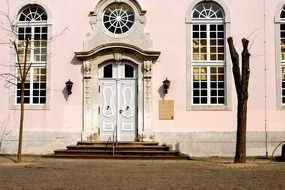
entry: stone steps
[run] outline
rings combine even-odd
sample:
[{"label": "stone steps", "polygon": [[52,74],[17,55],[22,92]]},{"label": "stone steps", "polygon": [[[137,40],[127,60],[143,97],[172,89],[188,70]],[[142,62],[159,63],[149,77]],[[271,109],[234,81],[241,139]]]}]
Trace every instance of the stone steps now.
[{"label": "stone steps", "polygon": [[[157,146],[151,145],[144,146],[142,145],[129,145],[129,144],[121,146],[120,144],[115,146],[115,150],[118,151],[131,151],[135,150],[146,151],[166,151],[170,150],[170,148],[169,146],[161,145],[155,145]],[[70,150],[103,150],[108,151],[108,150],[112,151],[113,149],[113,145],[111,144],[98,144],[94,145],[73,145],[67,146],[67,149]]]},{"label": "stone steps", "polygon": [[66,147],[66,149],[55,150],[53,154],[47,156],[58,158],[81,158],[104,159],[175,159],[179,160],[184,159],[189,159],[189,155],[181,154],[180,151],[172,150],[170,146],[164,145],[160,145],[156,142],[119,142],[113,145],[112,143],[108,142],[78,142],[77,145],[71,145]]},{"label": "stone steps", "polygon": [[90,155],[92,154],[84,155],[73,154],[70,154],[66,155],[49,155],[44,157],[60,158],[77,159],[111,159],[134,160],[188,160],[190,159],[188,155],[182,154],[181,154],[178,156],[144,156],[138,155],[140,156],[132,155],[127,155],[129,156],[123,155],[113,155],[115,156],[109,155]]}]

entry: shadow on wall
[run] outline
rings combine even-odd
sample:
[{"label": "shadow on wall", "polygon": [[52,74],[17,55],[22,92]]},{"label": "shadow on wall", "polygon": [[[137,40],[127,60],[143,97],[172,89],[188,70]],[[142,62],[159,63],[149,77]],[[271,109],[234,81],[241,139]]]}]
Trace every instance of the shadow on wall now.
[{"label": "shadow on wall", "polygon": [[65,86],[62,91],[62,93],[66,101],[68,101],[69,95],[67,90]]},{"label": "shadow on wall", "polygon": [[160,87],[158,90],[158,92],[162,100],[166,99],[165,98],[165,95],[164,88],[165,87],[161,86]]},{"label": "shadow on wall", "polygon": [[[81,70],[80,71],[82,75],[84,74],[82,61],[77,58],[74,56],[73,56],[72,60],[70,62],[72,65],[77,66],[81,66]],[[66,86],[62,89],[62,93],[66,101],[68,101],[68,99],[71,94],[69,94],[69,91]]]},{"label": "shadow on wall", "polygon": [[83,75],[84,74],[83,71],[84,73],[83,69],[83,65],[82,61],[77,58],[74,56],[71,61],[70,63],[75,66],[81,65],[82,66],[81,69],[81,74]]},{"label": "shadow on wall", "polygon": [[14,119],[14,115],[15,111],[13,111],[9,113],[6,118],[2,121],[1,120],[0,127],[0,154],[5,154],[6,152],[6,146],[5,148],[4,143],[5,137],[10,135],[15,129],[11,129],[7,130],[8,123],[12,120]]}]

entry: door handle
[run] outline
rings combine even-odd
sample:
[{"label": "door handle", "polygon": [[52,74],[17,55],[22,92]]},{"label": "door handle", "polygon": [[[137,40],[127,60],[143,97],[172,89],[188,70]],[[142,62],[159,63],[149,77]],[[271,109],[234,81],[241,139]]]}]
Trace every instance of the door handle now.
[{"label": "door handle", "polygon": [[108,107],[105,109],[109,110],[110,106],[106,106]]},{"label": "door handle", "polygon": [[126,110],[129,110],[129,106],[128,107],[127,105]]}]

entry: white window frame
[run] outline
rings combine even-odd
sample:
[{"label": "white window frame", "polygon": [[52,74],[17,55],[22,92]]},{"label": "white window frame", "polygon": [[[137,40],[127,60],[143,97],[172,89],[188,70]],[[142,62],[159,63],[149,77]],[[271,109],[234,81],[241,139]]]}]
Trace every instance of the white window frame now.
[{"label": "white window frame", "polygon": [[[219,110],[223,111],[224,110],[231,110],[231,78],[227,76],[231,75],[230,58],[228,50],[228,46],[226,40],[230,35],[230,23],[229,10],[226,5],[222,0],[218,0],[211,3],[216,3],[223,11],[224,15],[223,19],[219,18],[209,19],[193,19],[192,16],[194,8],[200,4],[198,3],[202,3],[205,1],[194,0],[188,9],[187,14],[186,21],[187,57],[187,110],[192,111],[196,111]],[[224,46],[224,61],[214,61],[215,65],[210,65],[211,61],[204,62],[204,61],[199,64],[199,62],[194,62],[192,56],[193,56],[192,39],[193,30],[192,32],[192,26],[196,24],[221,24],[222,22],[224,25],[224,37],[225,41]],[[224,65],[224,95],[225,93],[224,100],[224,104],[193,104],[193,67],[196,66],[204,65],[210,68],[210,66],[217,66]],[[209,35],[206,39],[210,39]],[[208,93],[208,101],[210,97]],[[210,88],[209,84],[207,88]]]},{"label": "white window frame", "polygon": [[[48,16],[48,10],[41,5],[37,4],[26,4],[20,7],[18,14],[15,17],[17,22],[16,22],[14,26],[17,31],[19,27],[30,27],[32,31],[30,32],[35,35],[35,27],[47,27],[47,38],[46,43],[47,41],[46,50],[46,59],[44,62],[40,61],[38,62],[34,62],[32,66],[31,67],[30,74],[32,74],[33,76],[34,69],[39,68],[45,68],[45,78],[46,76],[45,84],[46,88],[45,89],[45,103],[39,104],[41,103],[32,104],[31,101],[33,98],[33,78],[31,77],[29,78],[30,88],[30,96],[29,94],[30,103],[25,104],[25,109],[37,110],[38,109],[42,110],[43,109],[50,109],[50,89],[49,85],[50,83],[49,79],[50,73],[50,59],[48,55],[50,54],[50,44],[47,39],[50,39],[51,29],[51,20]],[[34,21],[28,22],[30,21],[20,21],[20,16],[23,10],[31,6],[37,6],[41,8],[45,13],[46,16],[48,17],[47,20],[41,21],[43,20],[32,22]],[[20,105],[17,101],[17,86],[16,86],[10,90],[10,109],[20,109]],[[17,68],[11,69],[11,73],[15,73],[16,76],[17,72],[18,66],[16,62],[15,64],[16,58],[15,50],[13,48],[12,57],[11,62],[13,62],[16,67]],[[31,52],[30,56],[32,60],[34,57],[34,51],[31,51]],[[34,43],[32,43],[30,48],[34,48]],[[18,34],[14,37],[18,39]],[[15,84],[17,84],[17,79],[15,79]],[[33,60],[30,61],[33,62]]]},{"label": "white window frame", "polygon": [[285,12],[285,6],[284,2],[280,2],[278,6],[277,7],[275,14],[275,49],[276,71],[276,106],[277,110],[285,110],[285,101],[283,104],[282,99],[282,91],[285,90],[285,88],[282,88],[282,75],[283,75],[282,71],[282,67],[285,67],[285,60],[282,60],[281,47],[281,25],[284,24],[285,26],[285,17],[283,18],[281,18],[281,13],[283,9]]},{"label": "white window frame", "polygon": [[[99,66],[99,78],[102,79],[137,79],[138,77],[138,70],[136,66],[126,61],[121,61],[123,62],[108,62],[103,64]],[[109,77],[104,78],[104,67],[111,65],[112,65],[112,77],[108,78]],[[125,74],[125,67],[126,65],[131,66],[133,69],[133,77],[126,77]]]}]

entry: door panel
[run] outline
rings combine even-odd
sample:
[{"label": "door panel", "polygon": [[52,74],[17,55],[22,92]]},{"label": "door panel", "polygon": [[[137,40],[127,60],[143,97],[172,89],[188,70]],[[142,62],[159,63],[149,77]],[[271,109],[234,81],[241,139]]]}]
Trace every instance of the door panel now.
[{"label": "door panel", "polygon": [[118,85],[119,85],[119,94],[118,92],[119,97],[119,101],[120,103],[118,104],[120,112],[119,116],[118,114],[119,120],[118,132],[120,139],[120,140],[127,141],[134,141],[136,136],[136,85],[136,81],[134,80],[121,80]]},{"label": "door panel", "polygon": [[112,138],[114,130],[116,126],[117,120],[116,90],[116,81],[110,80],[101,80],[100,83],[100,112],[101,112],[100,116],[100,120],[101,132],[100,130],[101,135],[100,135],[102,140],[108,140],[110,136]]},{"label": "door panel", "polygon": [[101,112],[100,117],[100,128],[101,126],[100,135],[100,140],[109,140],[113,138],[113,133],[116,132],[117,140],[122,141],[136,141],[137,113],[136,104],[137,100],[136,85],[136,80],[132,79],[126,80],[124,79],[120,80],[112,79],[110,80],[100,80],[100,108]]}]

